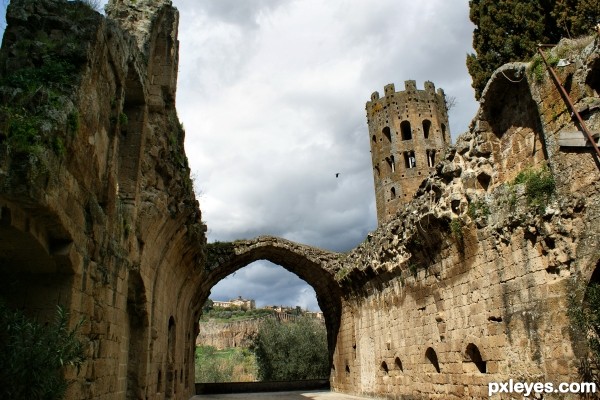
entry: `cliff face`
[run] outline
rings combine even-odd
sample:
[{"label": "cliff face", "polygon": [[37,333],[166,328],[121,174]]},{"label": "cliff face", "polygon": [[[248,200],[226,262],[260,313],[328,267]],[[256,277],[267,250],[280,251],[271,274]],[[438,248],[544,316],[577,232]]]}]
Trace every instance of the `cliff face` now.
[{"label": "cliff face", "polygon": [[226,323],[222,323],[211,321],[203,322],[199,324],[199,333],[196,339],[196,344],[204,346],[212,346],[218,349],[222,349],[234,347],[249,347],[253,338],[258,332],[259,326],[263,319],[252,319],[250,320],[238,321]]},{"label": "cliff face", "polygon": [[[332,386],[339,391],[416,398],[488,398],[488,382],[520,381],[553,383],[582,381],[577,374],[580,353],[579,337],[567,312],[572,303],[579,304],[587,284],[596,280],[600,263],[600,163],[591,147],[564,146],[562,139],[572,132],[584,137],[539,58],[528,64],[515,63],[503,66],[494,75],[483,93],[480,109],[468,133],[463,134],[429,178],[423,181],[415,199],[391,221],[369,236],[365,242],[338,262],[336,276],[345,293],[332,373]],[[600,105],[598,80],[600,76],[600,37],[584,41],[563,41],[546,56],[571,62],[567,67],[555,67],[591,132],[600,132]]]},{"label": "cliff face", "polygon": [[[186,156],[183,150],[184,132],[174,109],[178,54],[177,31],[178,14],[169,1],[111,1],[107,19],[80,2],[56,0],[12,0],[8,8],[7,25],[0,57],[2,107],[0,111],[0,279],[7,302],[33,315],[49,319],[58,302],[70,309],[74,319],[86,317],[83,333],[88,343],[88,361],[70,389],[69,398],[188,398],[194,392],[193,349],[198,314],[189,300],[196,294],[200,267],[204,263],[205,227],[192,188]],[[134,18],[137,14],[145,16],[138,24]]]}]

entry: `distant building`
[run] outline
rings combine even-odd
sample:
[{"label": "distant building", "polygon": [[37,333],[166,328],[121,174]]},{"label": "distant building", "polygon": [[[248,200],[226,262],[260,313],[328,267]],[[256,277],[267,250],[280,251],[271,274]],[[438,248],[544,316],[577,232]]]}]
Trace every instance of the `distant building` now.
[{"label": "distant building", "polygon": [[213,301],[213,307],[226,308],[230,308],[237,307],[244,308],[247,310],[251,310],[256,309],[255,300],[251,299],[244,299],[240,296],[236,299],[232,299],[228,301]]}]

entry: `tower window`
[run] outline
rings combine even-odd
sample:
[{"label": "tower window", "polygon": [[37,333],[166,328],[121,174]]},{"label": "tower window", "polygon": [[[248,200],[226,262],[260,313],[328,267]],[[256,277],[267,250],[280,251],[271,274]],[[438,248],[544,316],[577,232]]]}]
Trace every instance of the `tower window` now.
[{"label": "tower window", "polygon": [[414,151],[410,151],[402,153],[404,154],[405,168],[410,169],[415,168],[416,166],[416,159]]},{"label": "tower window", "polygon": [[392,187],[391,190],[391,199],[395,199],[396,197],[396,191],[394,187]]},{"label": "tower window", "polygon": [[391,132],[389,127],[384,127],[382,131],[385,137],[391,142]]},{"label": "tower window", "polygon": [[376,135],[373,135],[372,138],[372,140],[375,144],[376,142]]},{"label": "tower window", "polygon": [[431,168],[435,166],[435,162],[436,150],[428,150],[426,151],[427,157],[428,167]]},{"label": "tower window", "polygon": [[427,139],[428,139],[430,131],[431,125],[431,121],[427,120],[423,120],[422,126],[423,124],[423,130],[424,138]]},{"label": "tower window", "polygon": [[409,121],[404,121],[400,124],[402,140],[410,140],[412,139],[412,135],[410,123]]},{"label": "tower window", "polygon": [[445,141],[447,141],[446,138],[446,128],[445,124],[441,124],[442,135],[442,139]]},{"label": "tower window", "polygon": [[393,155],[389,157],[386,157],[386,160],[388,164],[390,172],[393,173],[395,172],[395,164]]}]

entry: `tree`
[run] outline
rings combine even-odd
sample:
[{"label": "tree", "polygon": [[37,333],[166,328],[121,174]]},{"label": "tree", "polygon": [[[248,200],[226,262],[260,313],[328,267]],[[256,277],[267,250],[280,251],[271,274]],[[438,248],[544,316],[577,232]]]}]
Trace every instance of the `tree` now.
[{"label": "tree", "polygon": [[265,381],[274,380],[294,380],[327,378],[329,374],[329,361],[325,326],[318,321],[307,317],[303,317],[292,323],[281,323],[273,319],[266,319],[261,325],[253,344],[253,349],[256,355],[258,367],[258,372],[260,379]]},{"label": "tree", "polygon": [[476,53],[467,55],[467,67],[473,80],[472,86],[475,90],[475,96],[478,100],[488,80],[496,69],[507,62],[528,60],[536,53],[538,43],[556,43],[563,37],[574,35],[589,34],[600,16],[600,3],[596,0],[533,0],[529,1],[511,0],[470,0],[470,19],[476,26],[473,35],[473,47]]}]

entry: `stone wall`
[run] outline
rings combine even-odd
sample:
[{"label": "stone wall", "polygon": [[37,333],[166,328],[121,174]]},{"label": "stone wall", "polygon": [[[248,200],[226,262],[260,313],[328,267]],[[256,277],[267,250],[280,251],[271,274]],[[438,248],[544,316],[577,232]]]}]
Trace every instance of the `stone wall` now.
[{"label": "stone wall", "polygon": [[[488,398],[488,381],[561,382],[581,382],[577,369],[581,352],[567,312],[570,294],[587,285],[594,270],[600,266],[600,188],[598,160],[591,148],[568,148],[557,145],[561,131],[577,130],[549,75],[536,73],[534,64],[508,64],[495,73],[483,93],[480,110],[469,131],[461,136],[443,161],[421,185],[415,200],[338,263],[337,277],[343,289],[342,315],[331,375],[333,389],[345,392],[380,395],[390,398]],[[600,130],[598,105],[599,37],[585,43],[565,40],[551,52],[573,62],[557,72],[569,84],[570,94],[592,131]],[[523,171],[542,171],[546,167],[556,181],[556,192],[547,206],[536,206],[525,186],[514,179]],[[563,398],[546,394],[544,398]]]},{"label": "stone wall", "polygon": [[[190,300],[197,292],[204,258],[205,230],[194,194],[183,147],[184,135],[174,105],[177,68],[177,12],[168,1],[110,1],[107,19],[81,2],[54,0],[12,0],[9,6],[0,63],[3,96],[0,169],[0,280],[5,301],[42,320],[52,319],[57,303],[68,308],[74,321],[85,318],[81,333],[87,349],[87,360],[79,374],[69,370],[69,399],[170,398],[188,399],[194,392],[194,346],[199,310]],[[125,23],[136,11],[148,17],[142,22],[144,35],[135,34],[138,25]]]}]

